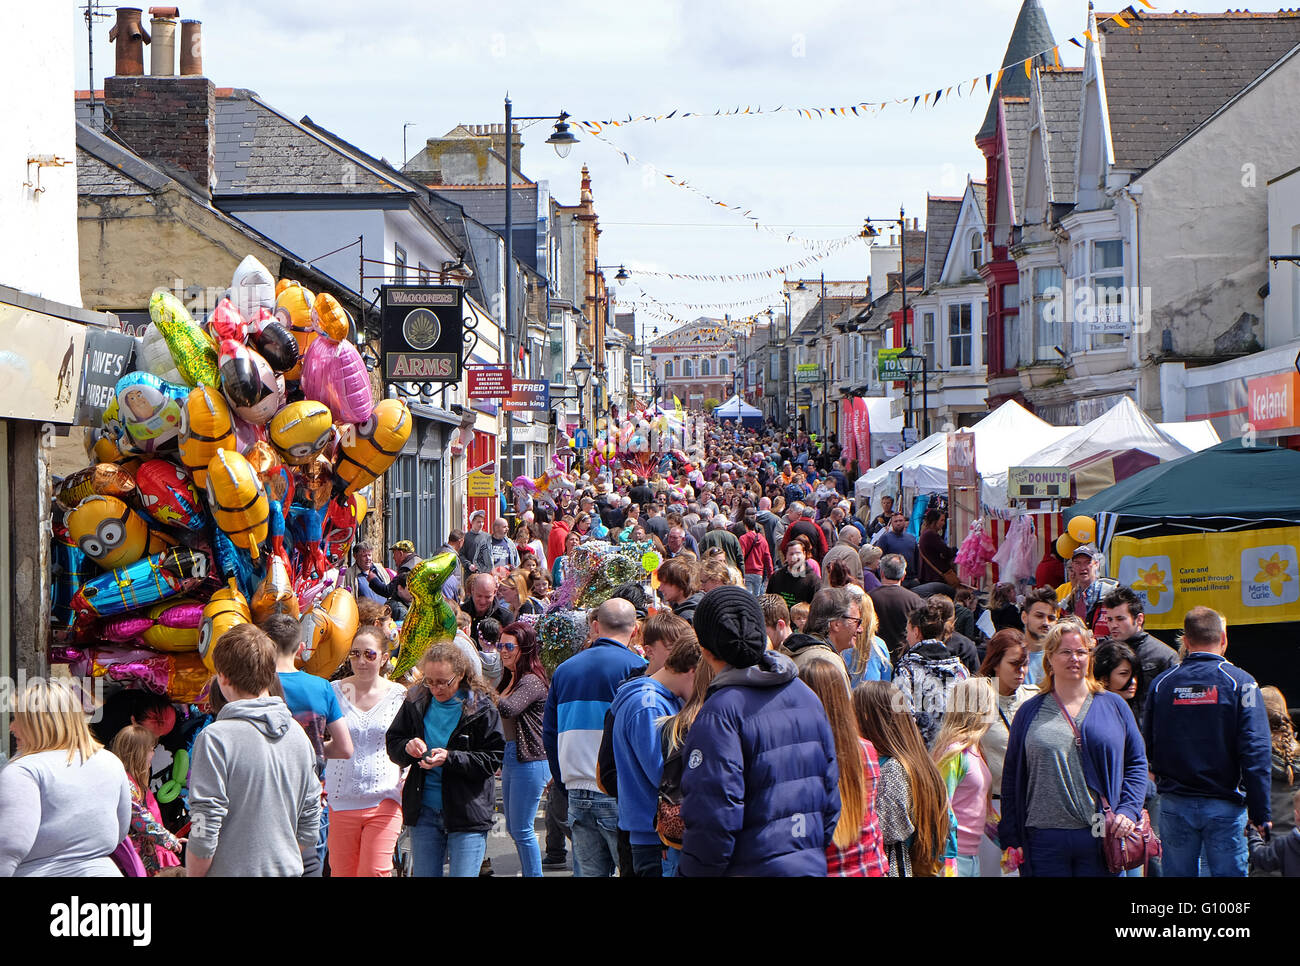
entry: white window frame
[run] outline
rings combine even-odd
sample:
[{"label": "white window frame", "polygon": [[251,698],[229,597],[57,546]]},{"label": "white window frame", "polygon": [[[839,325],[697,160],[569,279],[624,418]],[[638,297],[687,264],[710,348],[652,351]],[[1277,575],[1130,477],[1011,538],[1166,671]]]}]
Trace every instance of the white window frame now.
[{"label": "white window frame", "polygon": [[937,332],[937,310],[926,310],[921,313],[921,347],[927,361],[927,367],[932,371],[937,369],[937,355],[938,351]]},{"label": "white window frame", "polygon": [[972,231],[970,235],[969,252],[969,261],[972,273],[978,273],[983,261],[983,239],[982,234],[978,231]]},{"label": "white window frame", "polygon": [[408,255],[406,249],[394,242],[394,282],[397,284],[404,284],[407,280],[407,269]]},{"label": "white window frame", "polygon": [[[1072,281],[1076,297],[1069,302],[1072,311],[1081,304],[1077,294],[1087,289],[1092,289],[1091,307],[1094,312],[1103,307],[1116,305],[1127,309],[1124,241],[1119,237],[1085,238],[1072,245]],[[1095,352],[1125,351],[1126,347],[1125,335],[1116,333],[1089,333],[1081,318],[1073,321],[1073,343],[1076,350]],[[1098,268],[1098,248],[1102,245],[1118,245],[1120,260],[1119,266]],[[1103,290],[1097,288],[1098,280],[1110,283],[1106,290],[1111,295],[1103,297]]]},{"label": "white window frame", "polygon": [[[1044,265],[1032,268],[1031,309],[1031,336],[1033,349],[1032,358],[1039,362],[1060,362],[1055,347],[1062,346],[1065,330],[1063,317],[1065,304],[1063,288],[1065,273],[1060,265]],[[1054,302],[1057,319],[1053,322],[1047,322],[1043,317]],[[1043,275],[1054,272],[1055,279],[1043,280]]]},{"label": "white window frame", "polygon": [[[970,368],[975,365],[974,348],[974,315],[972,303],[967,302],[956,302],[947,304],[947,333],[948,365],[952,368]],[[958,342],[964,342],[965,354],[965,361],[959,361]]]}]

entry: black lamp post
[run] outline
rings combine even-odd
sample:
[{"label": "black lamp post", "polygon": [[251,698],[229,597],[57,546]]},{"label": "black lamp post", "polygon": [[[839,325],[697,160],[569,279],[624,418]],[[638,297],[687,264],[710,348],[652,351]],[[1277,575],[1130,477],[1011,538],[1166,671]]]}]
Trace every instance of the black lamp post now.
[{"label": "black lamp post", "polygon": [[930,373],[928,366],[928,359],[923,351],[918,353],[909,345],[898,357],[903,369],[907,374],[909,398],[910,403],[912,381],[919,376],[921,380],[922,396],[922,409],[923,437],[930,435],[930,426],[928,410],[928,377]]},{"label": "black lamp post", "polygon": [[592,374],[592,365],[587,361],[584,350],[579,349],[578,357],[571,370],[580,393],[579,400],[579,424],[584,423],[584,415],[586,390]]}]

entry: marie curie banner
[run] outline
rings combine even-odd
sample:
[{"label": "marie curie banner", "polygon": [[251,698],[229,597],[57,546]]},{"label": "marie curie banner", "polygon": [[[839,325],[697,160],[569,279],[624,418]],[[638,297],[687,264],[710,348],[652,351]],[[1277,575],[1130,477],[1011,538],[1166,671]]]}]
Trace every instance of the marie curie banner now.
[{"label": "marie curie banner", "polygon": [[1230,625],[1300,621],[1300,526],[1247,531],[1166,536],[1143,539],[1115,536],[1110,545],[1111,574],[1145,598],[1146,626],[1155,629],[1181,628],[1186,611],[1201,604],[1222,612]]}]

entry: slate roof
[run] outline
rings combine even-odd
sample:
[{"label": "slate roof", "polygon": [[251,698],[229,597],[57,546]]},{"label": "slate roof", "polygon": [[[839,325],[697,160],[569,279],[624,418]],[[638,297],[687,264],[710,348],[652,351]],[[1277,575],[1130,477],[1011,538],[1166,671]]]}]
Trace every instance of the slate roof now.
[{"label": "slate roof", "polygon": [[1007,69],[997,86],[993,89],[988,109],[982,125],[976,136],[977,141],[990,137],[995,133],[997,118],[997,103],[1000,97],[1027,97],[1029,93],[1029,80],[1019,65],[1027,58],[1049,50],[1056,45],[1047,19],[1038,0],[1024,0],[1012,32],[1002,63],[1004,68],[1016,66],[1016,70]]},{"label": "slate roof", "polygon": [[983,218],[987,221],[987,184],[984,182],[973,182],[972,186],[974,193],[976,202]]},{"label": "slate roof", "polygon": [[1043,115],[1049,137],[1046,142],[1053,204],[1073,204],[1075,200],[1076,182],[1074,171],[1080,124],[1080,105],[1083,72],[1081,68],[1039,71],[1037,75]]},{"label": "slate roof", "polygon": [[825,302],[825,324],[828,332],[835,319],[853,304],[861,299],[860,295],[828,295],[823,300],[819,298],[812,306],[795,328],[795,334],[820,334],[822,323],[821,304]]},{"label": "slate roof", "polygon": [[1028,137],[1030,113],[1028,99],[1020,97],[1004,99],[1003,104],[1006,128],[1007,154],[1012,180],[1012,193],[1017,217],[1021,217],[1024,210],[1024,178],[1020,176],[1025,167],[1028,148]]},{"label": "slate roof", "polygon": [[926,259],[923,285],[928,288],[939,283],[944,265],[957,225],[963,198],[951,198],[927,195],[926,232]]},{"label": "slate roof", "polygon": [[79,195],[111,196],[148,195],[170,183],[172,179],[115,141],[82,123],[76,123],[77,160],[77,190]]},{"label": "slate roof", "polygon": [[411,190],[397,182],[394,173],[385,173],[355,152],[346,151],[320,134],[268,107],[252,91],[237,89],[216,101],[216,196],[260,194],[367,194]]},{"label": "slate roof", "polygon": [[1128,31],[1112,24],[1100,27],[1104,40],[1102,64],[1117,168],[1144,170],[1297,45],[1300,41],[1300,10],[1282,10],[1271,14],[1251,12],[1139,14]]}]

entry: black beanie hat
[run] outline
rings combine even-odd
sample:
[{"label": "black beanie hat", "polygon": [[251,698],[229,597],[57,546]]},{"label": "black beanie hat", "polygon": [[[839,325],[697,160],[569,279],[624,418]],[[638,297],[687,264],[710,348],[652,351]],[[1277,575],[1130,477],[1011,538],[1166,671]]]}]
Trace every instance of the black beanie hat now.
[{"label": "black beanie hat", "polygon": [[693,624],[700,644],[718,658],[735,667],[746,668],[758,664],[767,646],[768,641],[763,611],[756,597],[743,588],[730,585],[717,588],[705,594],[695,610]]}]

